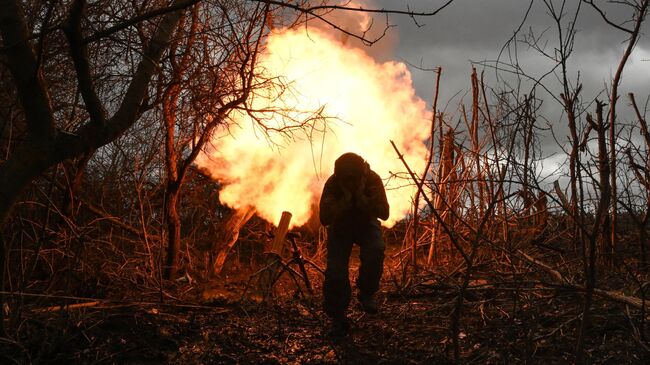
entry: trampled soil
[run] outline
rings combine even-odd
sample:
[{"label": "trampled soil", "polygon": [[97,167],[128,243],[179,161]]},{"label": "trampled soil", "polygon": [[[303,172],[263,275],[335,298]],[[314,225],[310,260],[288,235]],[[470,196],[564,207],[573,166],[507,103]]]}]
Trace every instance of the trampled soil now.
[{"label": "trampled soil", "polygon": [[[421,272],[414,278],[405,281],[395,267],[396,262],[389,258],[378,299],[381,305],[380,315],[366,315],[354,300],[349,312],[353,325],[350,337],[334,340],[327,335],[328,321],[320,309],[320,274],[313,270],[309,271],[317,293],[310,299],[296,290],[295,283],[286,275],[276,288],[276,296],[261,304],[242,294],[246,286],[246,275],[223,278],[206,292],[206,284],[182,280],[175,282],[173,288],[163,293],[164,303],[159,303],[155,292],[142,293],[139,301],[102,302],[93,307],[43,312],[26,305],[21,339],[1,344],[1,363],[23,363],[238,364],[336,363],[367,364],[453,364],[453,347],[450,335],[450,317],[458,291],[451,283],[461,275],[448,267],[444,271]],[[502,268],[509,263],[484,259],[477,269],[466,296],[459,334],[462,362],[472,364],[538,363],[543,364],[561,364],[574,362],[577,331],[581,320],[582,293],[552,284],[543,276],[523,266],[516,276]],[[639,330],[639,311],[595,296],[592,313],[592,325],[586,343],[588,362],[598,364],[642,364],[650,362],[649,353],[635,332]],[[352,263],[351,278],[356,277],[356,258]]]}]

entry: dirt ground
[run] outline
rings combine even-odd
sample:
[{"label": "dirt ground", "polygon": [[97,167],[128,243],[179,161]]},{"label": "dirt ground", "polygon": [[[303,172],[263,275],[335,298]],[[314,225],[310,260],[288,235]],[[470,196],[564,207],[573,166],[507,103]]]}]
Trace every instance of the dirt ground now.
[{"label": "dirt ground", "polygon": [[[101,302],[92,307],[44,312],[26,306],[20,339],[0,343],[0,363],[171,364],[316,364],[327,363],[374,364],[453,364],[453,350],[450,335],[450,315],[458,291],[451,283],[461,275],[452,270],[424,272],[405,282],[395,267],[396,263],[389,253],[381,289],[378,295],[381,311],[377,316],[362,313],[354,299],[349,312],[353,325],[350,336],[339,341],[327,337],[328,320],[320,309],[322,276],[314,270],[309,271],[314,287],[314,296],[302,295],[288,275],[276,286],[276,296],[261,304],[244,294],[249,275],[221,278],[220,284],[177,281],[174,287],[163,293],[164,302],[160,303],[158,293],[143,290],[137,302],[130,300]],[[553,364],[573,363],[577,331],[580,321],[582,293],[547,283],[545,277],[522,269],[519,277],[504,269],[505,262],[485,260],[477,268],[466,297],[459,333],[462,363],[471,364],[506,364],[510,363]],[[644,364],[650,362],[650,357],[644,343],[633,335],[639,328],[639,312],[596,296],[592,314],[592,325],[586,343],[588,362],[596,364]],[[357,260],[353,259],[351,277],[356,277]]]}]

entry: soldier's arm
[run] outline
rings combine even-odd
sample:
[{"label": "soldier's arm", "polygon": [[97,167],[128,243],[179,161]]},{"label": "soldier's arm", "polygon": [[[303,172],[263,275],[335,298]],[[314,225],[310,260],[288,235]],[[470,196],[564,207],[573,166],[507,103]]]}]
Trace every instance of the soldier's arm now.
[{"label": "soldier's arm", "polygon": [[367,184],[366,193],[367,191],[367,208],[371,216],[384,220],[388,219],[389,215],[389,206],[382,180],[375,172],[371,172],[368,177],[366,184]]},{"label": "soldier's arm", "polygon": [[322,225],[326,226],[333,223],[337,216],[340,216],[345,210],[349,208],[351,198],[349,194],[337,194],[334,178],[330,177],[325,184],[321,197],[319,207],[319,217]]}]

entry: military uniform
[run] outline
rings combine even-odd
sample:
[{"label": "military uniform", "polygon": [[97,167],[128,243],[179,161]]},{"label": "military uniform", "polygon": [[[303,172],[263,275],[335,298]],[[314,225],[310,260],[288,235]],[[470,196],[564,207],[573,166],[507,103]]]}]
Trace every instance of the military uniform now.
[{"label": "military uniform", "polygon": [[[356,282],[360,298],[371,298],[378,289],[383,267],[385,245],[382,236],[378,219],[386,220],[389,215],[389,208],[382,180],[360,156],[349,153],[341,156],[335,164],[335,172],[325,183],[320,203],[320,219],[322,224],[327,227],[327,266],[323,288],[324,310],[332,318],[344,318],[351,298],[351,289],[349,279],[349,260],[353,244],[360,245],[360,258],[361,264],[358,278]],[[359,174],[358,181],[347,184],[357,189],[350,193],[342,179],[348,174]]]}]

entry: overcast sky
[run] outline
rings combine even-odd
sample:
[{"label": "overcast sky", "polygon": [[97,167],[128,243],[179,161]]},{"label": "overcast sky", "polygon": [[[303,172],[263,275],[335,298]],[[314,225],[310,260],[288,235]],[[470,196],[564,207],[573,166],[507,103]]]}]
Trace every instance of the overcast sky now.
[{"label": "overcast sky", "polygon": [[[395,26],[387,38],[371,48],[370,53],[380,60],[397,60],[431,69],[441,65],[443,71],[440,94],[439,108],[447,107],[447,115],[456,112],[458,101],[470,87],[470,77],[472,62],[493,61],[499,56],[499,52],[522,22],[530,4],[530,0],[455,0],[451,5],[436,16],[418,18],[419,25],[407,16],[390,15],[389,22]],[[592,100],[609,85],[625,47],[628,34],[613,28],[604,22],[598,13],[587,4],[582,3],[576,24],[577,34],[573,53],[569,63],[569,76],[574,82],[579,75],[583,87],[582,100],[587,102]],[[650,93],[650,33],[650,20],[642,28],[642,36],[627,64],[619,92],[622,96],[618,104],[619,119],[629,121],[633,119],[627,96],[628,92],[634,92],[642,108]],[[537,36],[543,35],[540,43],[546,43],[550,54],[557,45],[557,30],[555,24],[542,0],[534,0],[519,37],[530,30]],[[518,48],[519,61],[525,72],[533,76],[538,76],[548,72],[554,64],[526,45],[520,44]],[[545,101],[541,113],[553,126],[558,138],[564,138],[568,135],[565,118],[560,114],[561,106],[540,89],[536,95]],[[374,4],[380,8],[405,9],[406,4],[414,11],[429,11],[443,4],[446,0],[415,0],[405,1],[375,0]],[[435,78],[434,73],[411,68],[417,95],[431,104]],[[614,4],[603,4],[608,16],[619,24],[632,18],[631,8]],[[579,0],[567,0],[565,27],[576,11]],[[560,92],[560,85],[557,78],[551,74],[544,83],[557,96]],[[545,154],[555,153],[558,149],[550,136],[542,136]],[[486,79],[491,86],[497,86],[494,70],[477,65],[478,72],[485,70]],[[548,161],[562,161],[564,156],[556,156]],[[509,61],[505,53],[500,60]],[[601,94],[600,99],[607,99],[607,94]],[[561,0],[553,3],[560,7]],[[550,171],[551,166],[546,166],[545,170]],[[605,2],[596,0],[597,5]],[[633,27],[629,22],[625,27]],[[469,96],[465,95],[465,100],[469,101]]]},{"label": "overcast sky", "polygon": [[[450,96],[467,87],[472,61],[495,60],[503,46],[523,20],[530,1],[526,0],[455,0],[451,5],[437,16],[418,19],[422,26],[417,26],[409,17],[391,15],[390,22],[397,25],[393,34],[398,40],[392,40],[392,53],[394,57],[428,68],[443,67],[443,95]],[[623,52],[627,34],[612,28],[588,5],[583,4],[576,25],[578,32],[570,72],[574,80],[579,70],[587,99],[609,82]],[[644,33],[627,66],[621,91],[625,94],[630,91],[646,97],[650,88],[650,39]],[[522,31],[527,32],[530,28],[538,35],[545,31],[544,39],[548,41],[549,52],[557,45],[557,35],[554,24],[542,0],[535,0]],[[536,52],[520,44],[519,51],[520,61],[525,70],[532,75],[540,75],[548,71],[551,64]],[[413,69],[415,85],[419,95],[426,100],[430,100],[433,90],[433,76]],[[607,15],[621,22],[631,17],[629,8],[618,5],[607,7]],[[419,0],[405,2],[414,10],[430,10],[441,4],[442,0]],[[403,1],[377,0],[378,6],[389,8],[403,5]],[[567,0],[567,21],[575,11],[578,0]],[[649,22],[641,29],[645,33],[650,29]],[[548,86],[553,87],[553,79],[549,77]]]}]

